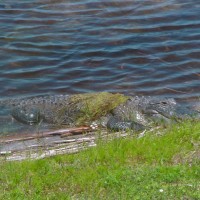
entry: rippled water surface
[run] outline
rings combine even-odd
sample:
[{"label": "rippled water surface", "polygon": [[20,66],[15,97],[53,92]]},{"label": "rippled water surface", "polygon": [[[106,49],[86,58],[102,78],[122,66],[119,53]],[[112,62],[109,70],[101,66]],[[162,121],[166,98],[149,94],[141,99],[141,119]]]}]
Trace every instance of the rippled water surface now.
[{"label": "rippled water surface", "polygon": [[185,99],[192,99],[200,96],[200,14],[200,1],[192,0],[117,0],[35,0],[26,1],[22,0],[1,0],[0,6],[0,95],[4,97],[10,97],[24,95],[29,95],[65,93],[71,94],[75,93],[99,91],[106,91],[150,95],[170,96]]}]

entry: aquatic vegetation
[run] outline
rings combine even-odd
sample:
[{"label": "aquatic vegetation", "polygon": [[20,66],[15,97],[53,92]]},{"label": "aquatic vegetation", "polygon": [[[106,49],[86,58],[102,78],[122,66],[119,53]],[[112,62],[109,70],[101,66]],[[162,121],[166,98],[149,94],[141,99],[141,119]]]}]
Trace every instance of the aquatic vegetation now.
[{"label": "aquatic vegetation", "polygon": [[72,96],[71,101],[73,104],[81,104],[81,114],[77,120],[78,123],[82,123],[86,121],[91,121],[96,120],[103,116],[104,116],[109,113],[115,108],[121,104],[127,101],[129,97],[122,94],[116,93],[114,94],[106,92],[102,92],[100,93],[91,93],[74,95]]}]

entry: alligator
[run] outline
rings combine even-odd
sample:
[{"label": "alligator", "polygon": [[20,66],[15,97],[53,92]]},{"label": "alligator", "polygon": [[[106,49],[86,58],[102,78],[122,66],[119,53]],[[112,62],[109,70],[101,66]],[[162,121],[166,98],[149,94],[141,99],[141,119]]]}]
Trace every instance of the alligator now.
[{"label": "alligator", "polygon": [[55,95],[19,98],[0,100],[0,105],[9,109],[9,111],[13,118],[22,123],[32,125],[43,123],[58,125],[63,125],[71,127],[79,125],[89,125],[93,122],[116,131],[130,129],[137,131],[143,130],[156,124],[162,124],[167,125],[173,122],[179,122],[185,119],[200,119],[200,113],[198,109],[194,109],[188,106],[183,106],[177,103],[175,99],[171,98],[164,98],[145,96],[126,96],[122,94],[116,94],[105,92],[99,93],[92,93],[69,95]]}]

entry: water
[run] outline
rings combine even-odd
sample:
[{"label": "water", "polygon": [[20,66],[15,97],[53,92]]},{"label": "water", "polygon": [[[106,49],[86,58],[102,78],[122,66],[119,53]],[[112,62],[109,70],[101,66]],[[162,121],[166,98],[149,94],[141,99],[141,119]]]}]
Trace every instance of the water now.
[{"label": "water", "polygon": [[0,97],[30,96],[44,94],[57,94],[64,93],[69,94],[100,91],[121,92],[127,94],[152,95],[172,97],[191,100],[200,96],[200,21],[200,1],[192,0],[117,0],[44,0],[17,1],[11,0],[0,0]]}]

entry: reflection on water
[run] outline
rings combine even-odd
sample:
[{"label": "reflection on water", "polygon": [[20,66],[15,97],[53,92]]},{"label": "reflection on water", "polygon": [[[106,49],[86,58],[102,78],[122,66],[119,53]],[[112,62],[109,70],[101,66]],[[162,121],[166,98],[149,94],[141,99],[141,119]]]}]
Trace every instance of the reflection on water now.
[{"label": "reflection on water", "polygon": [[170,96],[185,99],[200,96],[200,54],[199,50],[200,42],[200,2],[193,0],[189,1],[179,0],[126,0],[122,1],[110,0],[101,1],[79,0],[41,0],[23,1],[1,0],[0,5],[0,71],[0,95],[4,97],[12,96],[63,93],[75,93],[97,91],[105,91],[152,95]]}]

